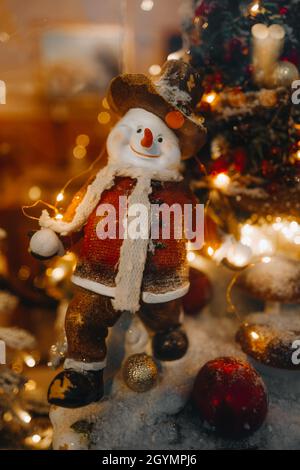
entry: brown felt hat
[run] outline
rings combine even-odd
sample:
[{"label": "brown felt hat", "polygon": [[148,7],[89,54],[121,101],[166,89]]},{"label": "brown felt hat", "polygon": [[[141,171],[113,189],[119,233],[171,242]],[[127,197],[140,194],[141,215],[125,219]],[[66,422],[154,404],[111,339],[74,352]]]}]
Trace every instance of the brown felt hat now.
[{"label": "brown felt hat", "polygon": [[110,106],[118,115],[123,116],[132,108],[142,108],[156,115],[164,121],[176,134],[179,139],[182,152],[183,158],[188,158],[196,154],[204,144],[206,139],[206,130],[203,117],[195,114],[195,109],[201,98],[203,91],[200,78],[196,71],[187,63],[182,60],[170,60],[164,64],[161,74],[155,81],[143,74],[123,74],[118,76],[111,82],[108,94],[108,101]]}]

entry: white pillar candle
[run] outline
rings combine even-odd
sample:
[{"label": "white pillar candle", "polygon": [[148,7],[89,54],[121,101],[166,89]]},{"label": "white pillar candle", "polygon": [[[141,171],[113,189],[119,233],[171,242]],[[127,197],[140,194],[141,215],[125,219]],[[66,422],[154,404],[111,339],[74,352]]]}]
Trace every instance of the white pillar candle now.
[{"label": "white pillar candle", "polygon": [[282,50],[284,44],[285,30],[279,25],[275,24],[268,27],[263,24],[257,24],[252,27],[253,54],[254,76],[255,80],[260,86],[272,87],[272,76]]}]

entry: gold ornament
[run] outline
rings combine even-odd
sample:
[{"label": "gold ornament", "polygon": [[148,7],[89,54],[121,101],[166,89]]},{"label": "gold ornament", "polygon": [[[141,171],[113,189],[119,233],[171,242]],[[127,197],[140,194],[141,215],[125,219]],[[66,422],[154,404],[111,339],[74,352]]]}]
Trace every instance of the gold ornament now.
[{"label": "gold ornament", "polygon": [[279,62],[276,66],[272,75],[272,80],[274,88],[275,87],[289,87],[292,83],[294,81],[298,79],[299,77],[299,72],[297,68],[293,63],[286,61],[284,62]]},{"label": "gold ornament", "polygon": [[246,100],[247,102],[246,96],[242,91],[238,90],[232,90],[228,92],[227,96],[230,106],[236,108],[241,107],[246,105]]},{"label": "gold ornament", "polygon": [[151,357],[144,353],[139,354],[135,354],[129,357],[126,361],[123,367],[123,377],[125,382],[128,387],[136,392],[145,392],[151,389],[155,384],[157,380],[158,374],[158,370],[157,366],[152,357]]},{"label": "gold ornament", "polygon": [[270,90],[264,89],[260,91],[259,96],[259,100],[262,106],[267,107],[274,107],[277,103],[277,96],[275,91],[274,90]]}]

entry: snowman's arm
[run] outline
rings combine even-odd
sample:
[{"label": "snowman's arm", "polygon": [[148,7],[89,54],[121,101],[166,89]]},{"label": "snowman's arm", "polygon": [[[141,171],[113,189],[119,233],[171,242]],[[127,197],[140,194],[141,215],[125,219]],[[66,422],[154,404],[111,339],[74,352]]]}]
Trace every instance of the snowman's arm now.
[{"label": "snowman's arm", "polygon": [[[66,210],[64,214],[63,220],[66,222],[71,222],[75,215],[77,207],[78,207],[85,195],[88,187],[91,184],[95,177],[91,177],[75,195]],[[69,236],[59,236],[66,250],[70,249],[80,241],[84,234],[83,227],[81,230],[72,232]]]},{"label": "snowman's arm", "polygon": [[45,228],[35,232],[30,241],[29,250],[32,255],[37,258],[41,260],[47,260],[52,258],[56,256],[63,256],[66,251],[68,251],[75,245],[79,242],[83,235],[83,230],[75,232],[70,235],[66,236],[60,236],[52,230]]},{"label": "snowman's arm", "polygon": [[66,236],[58,236],[62,243],[66,252],[70,250],[78,243],[79,243],[82,238],[84,234],[84,230],[82,228],[80,231],[74,232],[70,235]]},{"label": "snowman's arm", "polygon": [[[31,237],[29,249],[32,255],[40,259],[50,259],[57,255],[61,256],[79,242],[83,235],[83,229],[76,231],[70,233],[66,236],[59,235],[50,228],[42,228]],[[76,214],[76,209],[84,197],[88,186],[92,183],[90,179],[74,196],[63,217],[64,222],[71,222]]]},{"label": "snowman's arm", "polygon": [[63,218],[64,222],[71,222],[73,219],[75,215],[78,206],[79,206],[83,199],[86,193],[88,186],[92,183],[95,178],[96,177],[92,177],[80,188],[74,196],[71,202],[67,208],[64,214]]}]

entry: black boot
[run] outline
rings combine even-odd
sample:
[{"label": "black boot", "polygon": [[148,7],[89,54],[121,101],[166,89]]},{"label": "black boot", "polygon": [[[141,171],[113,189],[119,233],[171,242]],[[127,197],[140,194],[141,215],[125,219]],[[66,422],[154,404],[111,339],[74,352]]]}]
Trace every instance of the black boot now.
[{"label": "black boot", "polygon": [[95,371],[85,371],[81,372],[71,369],[66,369],[59,373],[52,381],[48,390],[48,402],[51,404],[66,408],[77,408],[85,406],[91,403],[99,401],[103,396],[103,390],[104,386],[103,381],[103,370]]},{"label": "black boot", "polygon": [[188,339],[184,331],[179,328],[171,329],[165,332],[159,332],[153,337],[152,344],[154,356],[159,360],[164,361],[171,361],[180,359],[184,356],[188,348]]}]

